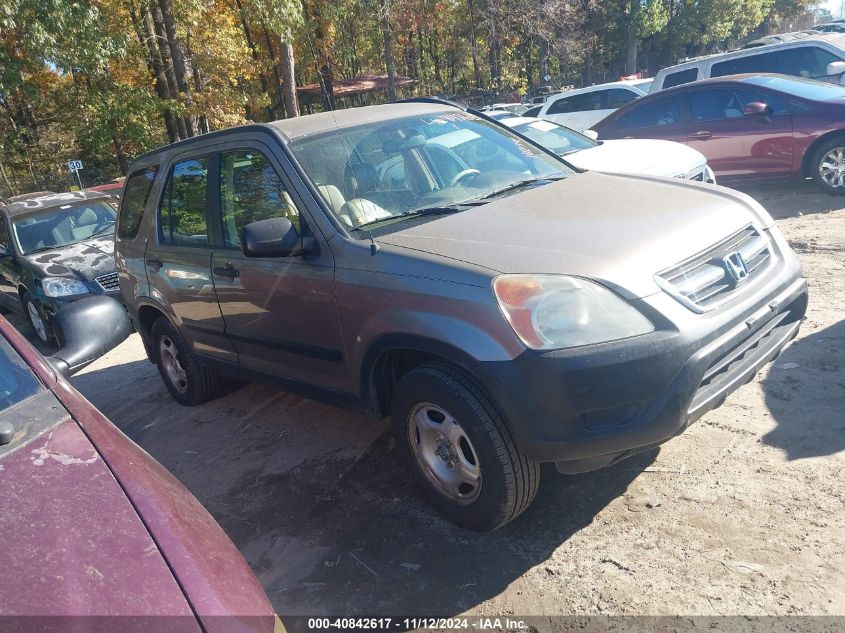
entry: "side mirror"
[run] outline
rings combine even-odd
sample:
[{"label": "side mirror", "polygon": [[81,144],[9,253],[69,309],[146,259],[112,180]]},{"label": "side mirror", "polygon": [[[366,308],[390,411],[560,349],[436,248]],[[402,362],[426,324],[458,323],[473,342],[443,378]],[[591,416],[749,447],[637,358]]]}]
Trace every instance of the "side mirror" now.
[{"label": "side mirror", "polygon": [[249,223],[241,229],[241,242],[243,254],[249,257],[287,257],[291,255],[302,253],[305,249],[305,241],[288,219],[281,217],[276,217]]},{"label": "side mirror", "polygon": [[836,61],[828,64],[826,68],[826,76],[842,75],[845,71],[845,61]]},{"label": "side mirror", "polygon": [[126,312],[119,302],[110,297],[99,295],[70,303],[58,310],[55,316],[55,324],[63,347],[48,359],[56,370],[66,377],[80,370],[124,341],[132,333],[132,325]]},{"label": "side mirror", "polygon": [[590,129],[587,129],[582,132],[583,135],[592,140],[597,141],[599,137],[598,133],[594,130]]},{"label": "side mirror", "polygon": [[749,102],[743,109],[743,115],[747,116],[762,115],[769,114],[770,110],[769,106],[765,103],[761,102]]}]

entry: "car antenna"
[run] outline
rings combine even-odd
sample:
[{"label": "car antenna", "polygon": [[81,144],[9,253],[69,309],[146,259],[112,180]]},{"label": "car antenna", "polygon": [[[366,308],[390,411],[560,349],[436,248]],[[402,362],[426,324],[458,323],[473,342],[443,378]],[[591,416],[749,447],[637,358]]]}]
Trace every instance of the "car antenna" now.
[{"label": "car antenna", "polygon": [[375,241],[371,231],[368,230],[367,233],[371,241],[370,249],[371,253],[371,256],[375,256],[375,255],[380,249],[380,245]]}]

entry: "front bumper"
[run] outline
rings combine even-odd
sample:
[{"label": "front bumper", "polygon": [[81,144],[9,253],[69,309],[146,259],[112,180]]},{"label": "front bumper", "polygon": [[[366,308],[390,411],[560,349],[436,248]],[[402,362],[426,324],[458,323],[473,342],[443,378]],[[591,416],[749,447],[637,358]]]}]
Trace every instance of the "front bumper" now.
[{"label": "front bumper", "polygon": [[807,305],[807,286],[798,269],[790,281],[756,292],[752,306],[717,325],[708,321],[715,316],[683,314],[672,305],[678,303],[664,294],[654,298],[664,314],[675,310],[674,324],[688,320],[689,326],[661,328],[652,334],[575,350],[527,352],[510,362],[485,363],[486,374],[494,381],[494,393],[505,394],[500,401],[514,433],[531,460],[555,463],[561,473],[579,473],[603,467],[658,445],[680,433],[708,411],[722,404],[730,393],[753,378],[764,365],[776,357],[796,335]]}]

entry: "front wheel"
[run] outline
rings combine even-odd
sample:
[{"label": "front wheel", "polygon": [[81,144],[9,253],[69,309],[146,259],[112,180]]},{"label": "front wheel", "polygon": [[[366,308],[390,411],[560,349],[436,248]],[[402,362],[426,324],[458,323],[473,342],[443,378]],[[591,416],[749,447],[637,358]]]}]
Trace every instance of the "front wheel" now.
[{"label": "front wheel", "polygon": [[539,465],[528,458],[514,440],[495,407],[472,380],[460,370],[441,363],[429,363],[413,369],[399,381],[392,402],[392,424],[398,447],[413,476],[434,506],[448,518],[460,526],[481,531],[495,529],[514,519],[528,507],[536,495],[540,474]]},{"label": "front wheel", "polygon": [[23,294],[22,299],[23,310],[30,324],[41,342],[46,344],[53,341],[53,334],[46,320],[28,294]]},{"label": "front wheel", "polygon": [[187,406],[197,405],[213,398],[218,392],[219,377],[213,370],[200,364],[190,348],[178,331],[166,318],[160,317],[151,327],[151,342],[155,361],[165,386],[176,401]]},{"label": "front wheel", "polygon": [[837,195],[845,195],[845,136],[838,136],[822,144],[815,152],[813,158],[813,177],[822,188],[829,193]]}]

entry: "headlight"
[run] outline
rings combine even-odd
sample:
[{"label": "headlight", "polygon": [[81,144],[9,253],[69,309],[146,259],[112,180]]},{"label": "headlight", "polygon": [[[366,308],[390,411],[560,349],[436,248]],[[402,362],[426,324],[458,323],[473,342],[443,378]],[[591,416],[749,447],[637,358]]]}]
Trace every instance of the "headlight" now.
[{"label": "headlight", "polygon": [[531,349],[559,349],[621,339],[652,332],[655,327],[646,317],[606,288],[595,283],[579,278],[554,275],[503,275],[494,280],[493,289],[501,309],[517,335]]},{"label": "headlight", "polygon": [[51,297],[63,297],[81,294],[85,294],[91,292],[87,286],[79,280],[66,278],[51,278],[49,277],[42,280],[42,287],[45,295]]}]

